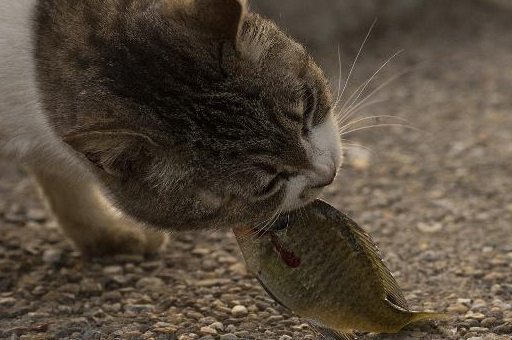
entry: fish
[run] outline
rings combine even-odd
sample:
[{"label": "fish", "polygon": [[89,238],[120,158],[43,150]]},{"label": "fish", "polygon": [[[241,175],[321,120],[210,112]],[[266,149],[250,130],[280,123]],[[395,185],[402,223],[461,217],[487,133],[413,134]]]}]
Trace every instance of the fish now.
[{"label": "fish", "polygon": [[283,214],[266,230],[259,230],[246,226],[241,226],[233,229],[235,235],[248,269],[256,278],[268,294],[281,305],[304,319],[309,320],[313,328],[328,339],[345,340],[354,338],[354,332],[396,333],[408,324],[419,321],[448,318],[446,313],[411,311],[405,298],[397,282],[382,260],[379,250],[368,234],[347,216],[322,200],[317,199],[301,210]]}]

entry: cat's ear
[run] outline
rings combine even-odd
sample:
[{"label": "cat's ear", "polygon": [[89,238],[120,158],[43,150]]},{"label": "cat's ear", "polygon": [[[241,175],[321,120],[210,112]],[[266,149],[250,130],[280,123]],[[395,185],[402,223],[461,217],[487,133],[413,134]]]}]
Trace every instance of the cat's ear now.
[{"label": "cat's ear", "polygon": [[161,148],[150,137],[144,134],[126,130],[91,130],[87,131],[72,132],[63,136],[63,141],[83,156],[99,169],[111,176],[121,179],[141,170],[151,159],[151,155],[155,149]]},{"label": "cat's ear", "polygon": [[235,45],[237,44],[243,22],[248,10],[247,0],[195,0],[193,3],[194,9],[193,14],[198,21],[201,27],[221,39],[230,41]]}]

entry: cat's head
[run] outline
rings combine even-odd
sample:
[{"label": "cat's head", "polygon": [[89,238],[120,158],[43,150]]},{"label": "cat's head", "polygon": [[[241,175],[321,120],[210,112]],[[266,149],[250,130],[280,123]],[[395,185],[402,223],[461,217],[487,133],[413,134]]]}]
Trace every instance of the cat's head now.
[{"label": "cat's head", "polygon": [[101,180],[117,206],[139,220],[158,227],[182,229],[191,228],[232,227],[241,224],[263,228],[275,214],[299,208],[315,199],[324,187],[332,183],[342,162],[341,145],[337,123],[332,111],[333,101],[327,81],[321,71],[301,45],[289,38],[272,23],[248,11],[244,0],[184,0],[180,1],[163,1],[132,14],[110,46],[102,47],[96,80],[108,94],[108,101],[99,103],[108,114],[98,115],[94,123],[80,126],[65,137],[66,141],[95,164]]}]

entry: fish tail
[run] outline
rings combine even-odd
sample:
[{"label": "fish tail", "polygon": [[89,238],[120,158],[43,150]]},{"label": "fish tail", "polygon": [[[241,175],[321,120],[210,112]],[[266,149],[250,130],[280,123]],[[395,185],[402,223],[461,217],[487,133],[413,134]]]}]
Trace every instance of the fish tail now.
[{"label": "fish tail", "polygon": [[411,318],[408,323],[420,322],[418,321],[435,320],[444,320],[449,319],[450,315],[446,313],[428,312],[412,312]]}]

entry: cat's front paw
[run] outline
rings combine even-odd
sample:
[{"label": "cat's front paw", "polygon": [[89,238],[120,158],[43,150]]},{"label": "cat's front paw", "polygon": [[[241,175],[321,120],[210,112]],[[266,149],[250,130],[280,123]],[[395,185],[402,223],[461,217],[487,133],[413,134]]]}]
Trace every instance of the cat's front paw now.
[{"label": "cat's front paw", "polygon": [[163,247],[167,239],[167,235],[161,231],[149,229],[130,226],[120,227],[113,227],[100,228],[98,233],[93,237],[79,238],[72,238],[79,251],[86,257],[99,257],[110,256],[118,254],[135,254],[144,255],[156,253]]}]

